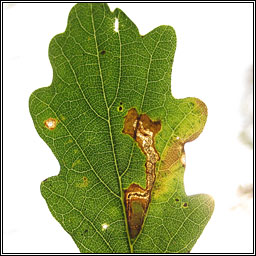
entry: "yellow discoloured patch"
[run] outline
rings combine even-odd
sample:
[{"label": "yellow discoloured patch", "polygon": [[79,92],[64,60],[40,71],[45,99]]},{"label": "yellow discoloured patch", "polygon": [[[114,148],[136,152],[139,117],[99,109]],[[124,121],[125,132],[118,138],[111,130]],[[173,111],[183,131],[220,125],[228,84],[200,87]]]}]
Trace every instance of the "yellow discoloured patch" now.
[{"label": "yellow discoloured patch", "polygon": [[64,121],[66,119],[65,116],[61,115],[60,116],[61,120]]},{"label": "yellow discoloured patch", "polygon": [[178,184],[183,182],[183,174],[185,169],[183,165],[182,165],[180,161],[178,161],[172,165],[171,169],[167,170],[158,170],[156,177],[156,181],[152,192],[152,198],[156,200],[162,197],[164,201],[165,200],[167,199],[170,194],[174,193],[177,188]]},{"label": "yellow discoloured patch", "polygon": [[162,156],[162,160],[158,170],[156,180],[153,191],[153,198],[157,198],[162,195],[166,194],[171,193],[172,189],[175,189],[175,185],[174,183],[178,182],[182,182],[183,176],[184,175],[180,175],[184,172],[184,165],[182,161],[185,161],[185,158],[184,145],[181,139],[177,140],[173,140],[172,144],[173,145],[166,149]]},{"label": "yellow discoloured patch", "polygon": [[204,103],[197,99],[193,99],[193,113],[197,113],[198,116],[200,116],[200,119],[191,133],[181,135],[177,134],[169,141],[169,145],[165,148],[162,154],[161,159],[156,177],[156,183],[155,181],[152,197],[155,199],[159,199],[160,195],[163,200],[168,194],[173,193],[179,186],[181,193],[185,193],[183,186],[183,178],[186,164],[186,160],[184,148],[184,144],[188,142],[192,141],[198,137],[202,131],[207,117],[207,108]]},{"label": "yellow discoloured patch", "polygon": [[56,128],[58,121],[58,120],[54,118],[50,118],[44,121],[44,123],[45,127],[50,130],[54,130]]},{"label": "yellow discoloured patch", "polygon": [[82,183],[79,183],[75,185],[80,188],[84,188],[88,186],[88,181],[87,177],[83,176],[82,179]]},{"label": "yellow discoloured patch", "polygon": [[81,163],[81,160],[79,159],[77,160],[72,164],[72,168],[73,168],[77,165]]}]

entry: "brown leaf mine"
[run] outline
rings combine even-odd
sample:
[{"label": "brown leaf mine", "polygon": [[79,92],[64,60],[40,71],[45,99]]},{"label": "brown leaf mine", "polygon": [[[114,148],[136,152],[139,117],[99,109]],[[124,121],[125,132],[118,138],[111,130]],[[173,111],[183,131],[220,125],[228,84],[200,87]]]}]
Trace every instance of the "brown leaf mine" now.
[{"label": "brown leaf mine", "polygon": [[161,121],[153,121],[145,114],[138,115],[138,114],[135,108],[131,108],[128,112],[125,118],[124,125],[123,133],[130,135],[136,141],[143,152],[146,156],[146,189],[141,188],[138,184],[132,184],[125,190],[124,197],[127,218],[129,229],[130,236],[133,240],[137,236],[140,231],[144,221],[145,214],[146,214],[151,197],[151,192],[156,178],[155,172],[156,162],[160,160],[159,155],[155,148],[154,142],[154,138],[157,132],[159,132],[161,128]]}]

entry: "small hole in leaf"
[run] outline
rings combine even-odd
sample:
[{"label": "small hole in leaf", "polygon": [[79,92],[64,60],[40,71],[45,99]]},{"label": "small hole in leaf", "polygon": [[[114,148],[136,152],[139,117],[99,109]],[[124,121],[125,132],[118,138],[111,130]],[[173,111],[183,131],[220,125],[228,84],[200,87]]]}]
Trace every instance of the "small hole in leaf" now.
[{"label": "small hole in leaf", "polygon": [[88,230],[86,228],[82,234],[81,233],[82,236],[87,234]]},{"label": "small hole in leaf", "polygon": [[107,52],[104,50],[102,52],[101,50],[101,55],[103,55]]},{"label": "small hole in leaf", "polygon": [[194,103],[190,102],[189,105],[190,108],[193,108],[194,107]]},{"label": "small hole in leaf", "polygon": [[177,202],[179,202],[179,199],[177,198],[174,200]]},{"label": "small hole in leaf", "polygon": [[184,202],[186,203],[183,203],[183,206],[184,208],[188,207],[188,203]]},{"label": "small hole in leaf", "polygon": [[122,101],[121,103],[120,101],[120,105],[123,105]]},{"label": "small hole in leaf", "polygon": [[119,112],[123,112],[124,108],[122,104],[120,102],[120,104],[117,108],[118,113]]}]

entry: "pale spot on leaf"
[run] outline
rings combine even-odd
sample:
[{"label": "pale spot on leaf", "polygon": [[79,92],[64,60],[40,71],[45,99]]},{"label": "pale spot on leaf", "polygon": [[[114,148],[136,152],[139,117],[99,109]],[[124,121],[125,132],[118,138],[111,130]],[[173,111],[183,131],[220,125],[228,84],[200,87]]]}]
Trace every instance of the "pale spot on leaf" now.
[{"label": "pale spot on leaf", "polygon": [[184,165],[186,165],[186,157],[184,152],[181,156],[181,163]]},{"label": "pale spot on leaf", "polygon": [[119,32],[119,22],[118,18],[115,18],[114,29],[115,32]]},{"label": "pale spot on leaf", "polygon": [[52,130],[56,128],[57,124],[57,120],[53,118],[50,118],[48,119],[44,122],[45,126],[47,129]]},{"label": "pale spot on leaf", "polygon": [[102,226],[102,231],[104,231],[110,226],[106,223],[103,223]]},{"label": "pale spot on leaf", "polygon": [[74,162],[73,161],[72,168],[73,168],[77,165],[81,163],[81,161],[82,160],[78,159]]}]

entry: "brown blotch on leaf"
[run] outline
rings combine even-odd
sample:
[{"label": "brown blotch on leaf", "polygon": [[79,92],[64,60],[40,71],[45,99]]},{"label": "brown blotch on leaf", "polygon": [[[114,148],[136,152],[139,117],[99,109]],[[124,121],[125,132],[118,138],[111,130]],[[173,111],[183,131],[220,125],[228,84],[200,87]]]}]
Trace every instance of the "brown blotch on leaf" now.
[{"label": "brown blotch on leaf", "polygon": [[138,234],[139,233],[144,220],[144,217],[146,213],[148,207],[149,201],[149,194],[144,192],[146,191],[137,184],[131,184],[127,190],[125,190],[125,200],[126,212],[128,221],[130,237],[135,238]]},{"label": "brown blotch on leaf", "polygon": [[103,55],[107,52],[104,50],[103,51],[102,50],[100,54]]},{"label": "brown blotch on leaf", "polygon": [[44,123],[45,127],[50,130],[54,130],[56,128],[57,124],[57,120],[54,118],[50,118],[44,121]]},{"label": "brown blotch on leaf", "polygon": [[137,129],[134,125],[139,117],[139,116],[135,108],[131,108],[133,109],[130,109],[125,117],[124,126],[122,132],[129,135],[134,138],[136,133],[136,129]]},{"label": "brown blotch on leaf", "polygon": [[139,233],[143,224],[150,200],[151,200],[151,193],[155,180],[155,170],[156,162],[160,160],[160,157],[158,153],[155,148],[154,138],[156,134],[160,131],[161,127],[161,121],[153,121],[145,114],[138,115],[136,108],[130,109],[125,117],[123,133],[130,135],[138,144],[141,149],[146,156],[146,189],[142,188],[137,184],[131,184],[128,189],[125,190],[124,196],[126,209],[126,213],[129,229],[130,238],[134,239]]}]

